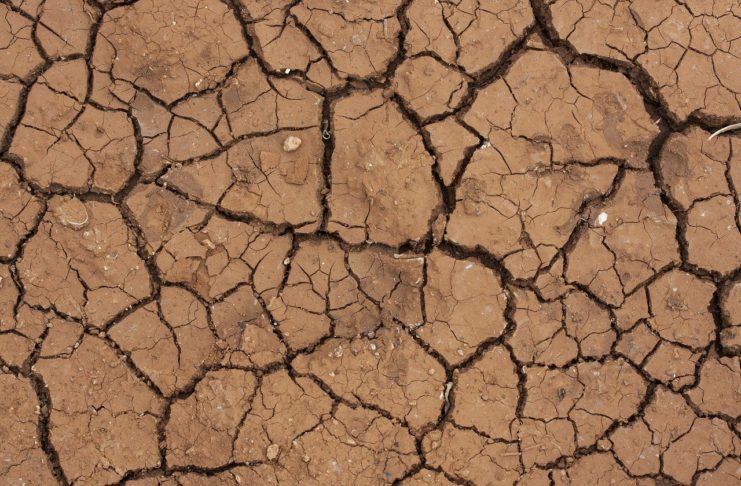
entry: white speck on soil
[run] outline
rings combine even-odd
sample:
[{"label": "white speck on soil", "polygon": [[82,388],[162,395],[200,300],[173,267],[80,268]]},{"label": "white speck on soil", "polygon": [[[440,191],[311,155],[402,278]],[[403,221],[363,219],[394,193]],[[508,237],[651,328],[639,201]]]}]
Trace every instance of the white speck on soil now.
[{"label": "white speck on soil", "polygon": [[280,448],[281,447],[277,444],[272,444],[267,447],[266,455],[268,460],[273,460],[277,458],[279,454]]},{"label": "white speck on soil", "polygon": [[285,139],[283,146],[283,150],[286,152],[291,152],[295,151],[299,148],[302,143],[301,139],[295,136],[290,136]]}]

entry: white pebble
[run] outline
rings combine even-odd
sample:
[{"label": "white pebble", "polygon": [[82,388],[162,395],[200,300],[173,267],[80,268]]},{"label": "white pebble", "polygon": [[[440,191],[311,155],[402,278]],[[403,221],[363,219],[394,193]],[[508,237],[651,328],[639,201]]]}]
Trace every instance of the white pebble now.
[{"label": "white pebble", "polygon": [[286,152],[292,152],[298,149],[302,143],[302,140],[299,138],[294,136],[290,136],[285,139],[283,146],[283,150]]},{"label": "white pebble", "polygon": [[267,447],[266,455],[268,460],[273,460],[277,458],[279,454],[280,446],[277,444],[272,444]]}]

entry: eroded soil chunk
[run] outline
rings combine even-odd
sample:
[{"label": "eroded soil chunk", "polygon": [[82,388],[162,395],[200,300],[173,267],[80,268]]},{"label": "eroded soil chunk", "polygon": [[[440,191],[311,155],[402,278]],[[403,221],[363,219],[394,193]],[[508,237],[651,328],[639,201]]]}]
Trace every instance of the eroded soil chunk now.
[{"label": "eroded soil chunk", "polygon": [[82,202],[72,197],[53,197],[48,203],[49,209],[41,222],[37,232],[27,243],[24,254],[18,265],[19,278],[26,292],[26,301],[30,304],[57,311],[96,326],[102,326],[110,319],[129,306],[150,295],[151,285],[146,266],[136,252],[133,231],[126,224],[115,205],[97,202]]},{"label": "eroded soil chunk", "polygon": [[54,405],[51,411],[50,433],[51,439],[60,452],[59,460],[69,478],[83,484],[97,484],[118,481],[127,471],[158,466],[159,460],[156,426],[162,403],[155,393],[130,370],[121,358],[100,338],[87,336],[69,357],[41,359],[37,367],[48,386]]},{"label": "eroded soil chunk", "polygon": [[510,0],[499,2],[488,0],[466,0],[459,2],[448,2],[429,0],[414,0],[408,10],[411,27],[405,39],[406,47],[410,55],[426,51],[432,51],[447,62],[458,64],[470,73],[480,72],[497,61],[507,48],[522,36],[525,31],[533,22],[533,15],[529,3]]},{"label": "eroded soil chunk", "polygon": [[374,91],[369,94],[350,97],[338,103],[334,111],[335,148],[331,163],[332,183],[329,205],[331,217],[328,229],[338,232],[344,240],[354,244],[368,240],[394,245],[399,245],[409,240],[420,240],[425,236],[431,218],[440,203],[440,196],[432,176],[432,157],[426,150],[421,137],[391,101],[386,101],[380,91]]},{"label": "eroded soil chunk", "polygon": [[310,355],[298,357],[293,364],[297,372],[315,377],[323,382],[336,393],[355,404],[360,400],[376,405],[398,419],[406,422],[415,429],[422,427],[437,419],[441,411],[443,401],[444,369],[401,329],[385,328],[375,333],[373,338],[357,338],[352,340],[334,339],[327,341]]},{"label": "eroded soil chunk", "polygon": [[50,484],[54,481],[48,461],[40,447],[37,429],[39,403],[30,382],[8,374],[1,374],[0,379],[0,400],[5,411],[0,422],[0,429],[5,439],[0,449],[0,476],[10,484]]},{"label": "eroded soil chunk", "polygon": [[42,202],[26,189],[11,166],[0,163],[0,256],[8,258],[14,255],[21,240],[31,232],[43,207]]},{"label": "eroded soil chunk", "polygon": [[310,33],[328,55],[331,63],[341,76],[360,78],[381,74],[397,52],[397,40],[401,26],[395,13],[401,2],[394,0],[375,0],[368,2],[336,2],[332,0],[310,0],[297,5],[290,10],[295,17]]},{"label": "eroded soil chunk", "polygon": [[111,10],[104,16],[99,30],[94,57],[95,70],[105,73],[113,80],[120,80],[142,88],[168,103],[178,99],[191,92],[198,92],[212,87],[221,82],[233,63],[247,54],[247,46],[242,36],[241,27],[226,5],[215,0],[178,2],[174,1],[159,2],[147,1]]}]

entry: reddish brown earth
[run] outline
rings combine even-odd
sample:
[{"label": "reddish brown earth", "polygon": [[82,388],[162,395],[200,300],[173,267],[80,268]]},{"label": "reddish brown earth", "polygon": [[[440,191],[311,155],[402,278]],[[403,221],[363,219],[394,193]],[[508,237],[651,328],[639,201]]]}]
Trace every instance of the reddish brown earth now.
[{"label": "reddish brown earth", "polygon": [[0,0],[0,485],[453,485],[740,485],[741,473],[741,139],[736,131],[708,140],[713,131],[741,120],[741,3],[732,0]]}]

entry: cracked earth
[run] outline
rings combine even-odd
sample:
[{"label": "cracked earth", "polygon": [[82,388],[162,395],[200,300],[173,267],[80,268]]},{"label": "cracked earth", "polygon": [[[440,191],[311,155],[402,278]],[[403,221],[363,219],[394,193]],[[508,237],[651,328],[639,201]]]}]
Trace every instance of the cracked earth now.
[{"label": "cracked earth", "polygon": [[741,119],[741,2],[725,0],[0,0],[0,409],[0,482],[4,485],[296,485],[741,485],[741,137],[730,132],[708,140],[712,132]]}]

